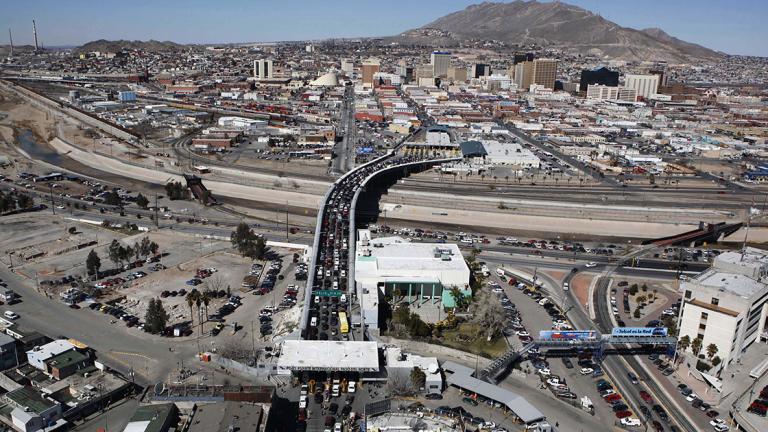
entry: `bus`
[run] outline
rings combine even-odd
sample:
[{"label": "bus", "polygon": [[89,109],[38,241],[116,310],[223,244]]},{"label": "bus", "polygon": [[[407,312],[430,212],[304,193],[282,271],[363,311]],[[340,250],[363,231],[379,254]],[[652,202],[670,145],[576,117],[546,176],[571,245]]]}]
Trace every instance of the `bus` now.
[{"label": "bus", "polygon": [[339,321],[340,331],[342,334],[350,332],[349,331],[349,327],[346,314],[345,312],[340,312],[338,313]]}]

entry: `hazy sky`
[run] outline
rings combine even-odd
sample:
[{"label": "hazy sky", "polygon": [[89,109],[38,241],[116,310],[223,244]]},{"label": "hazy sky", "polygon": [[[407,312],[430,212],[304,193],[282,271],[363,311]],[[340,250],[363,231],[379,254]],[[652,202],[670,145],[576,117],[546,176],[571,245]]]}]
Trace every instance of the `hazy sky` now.
[{"label": "hazy sky", "polygon": [[[439,17],[480,1],[459,0],[205,0],[0,0],[0,43],[7,43],[7,28],[12,28],[16,45],[32,43],[31,19],[36,19],[40,41],[47,46],[78,45],[94,39],[147,39],[170,40],[183,43],[213,43],[311,39],[315,38],[393,35],[425,24]],[[763,23],[768,17],[768,0],[570,0],[569,3],[579,5],[621,25],[634,28],[659,27],[675,37],[729,53],[768,56],[768,27]]]}]

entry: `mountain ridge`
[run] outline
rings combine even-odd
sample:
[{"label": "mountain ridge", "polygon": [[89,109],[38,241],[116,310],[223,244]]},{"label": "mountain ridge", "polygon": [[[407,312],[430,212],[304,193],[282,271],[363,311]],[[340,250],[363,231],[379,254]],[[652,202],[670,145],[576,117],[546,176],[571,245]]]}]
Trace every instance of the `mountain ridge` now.
[{"label": "mountain ridge", "polygon": [[621,26],[583,8],[558,1],[545,3],[534,0],[528,1],[517,0],[513,2],[485,2],[471,5],[466,8],[441,17],[419,28],[407,31],[397,36],[398,42],[423,44],[428,43],[430,38],[425,33],[442,31],[442,36],[436,39],[436,46],[451,41],[460,42],[466,40],[497,40],[511,43],[556,46],[573,49],[608,58],[627,60],[655,60],[677,62],[690,62],[700,60],[712,61],[722,57],[722,53],[671,36],[659,28],[639,30]]}]

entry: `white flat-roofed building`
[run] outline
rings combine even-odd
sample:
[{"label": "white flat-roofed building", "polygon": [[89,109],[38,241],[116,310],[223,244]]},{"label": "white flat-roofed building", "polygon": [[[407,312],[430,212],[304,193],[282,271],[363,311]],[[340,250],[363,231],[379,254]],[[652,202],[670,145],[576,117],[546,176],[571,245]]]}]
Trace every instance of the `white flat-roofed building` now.
[{"label": "white flat-roofed building", "polygon": [[469,163],[477,165],[508,165],[522,167],[538,168],[540,165],[540,160],[535,154],[518,143],[507,142],[503,142],[492,140],[484,140],[480,141],[467,141],[461,144],[463,158]]},{"label": "white flat-roofed building", "polygon": [[414,367],[419,368],[426,376],[424,388],[424,393],[442,393],[442,376],[439,369],[438,359],[435,357],[424,357],[417,355],[403,352],[400,347],[388,346],[385,351],[386,368],[390,379],[395,376],[402,380],[410,380],[410,375]]},{"label": "white flat-roofed building", "polygon": [[300,340],[287,340],[282,343],[281,353],[278,363],[278,367],[296,372],[301,371],[337,371],[360,372],[378,372],[380,368],[379,363],[378,346],[376,342],[356,341],[322,341]]},{"label": "white flat-roofed building", "polygon": [[718,348],[717,354],[723,361],[724,365],[739,359],[747,348],[764,334],[768,312],[768,286],[766,282],[768,274],[768,252],[758,249],[749,247],[742,251],[725,252],[715,259],[712,267],[695,277],[682,282],[680,287],[683,297],[679,331],[680,337],[687,335],[692,340],[702,338],[702,353],[706,353],[706,347],[714,343]]},{"label": "white flat-roofed building", "polygon": [[378,328],[378,313],[379,299],[385,295],[401,297],[408,302],[425,299],[440,300],[442,307],[453,308],[456,302],[450,292],[453,287],[459,288],[464,295],[472,295],[469,287],[470,271],[457,244],[419,243],[409,242],[400,237],[387,237],[371,239],[370,230],[358,230],[357,254],[355,264],[355,282],[365,322],[371,329]]},{"label": "white flat-roofed building", "polygon": [[31,350],[27,351],[27,358],[30,365],[38,369],[45,371],[47,370],[45,362],[51,358],[75,348],[73,344],[67,340],[59,339],[44,345],[35,347]]}]

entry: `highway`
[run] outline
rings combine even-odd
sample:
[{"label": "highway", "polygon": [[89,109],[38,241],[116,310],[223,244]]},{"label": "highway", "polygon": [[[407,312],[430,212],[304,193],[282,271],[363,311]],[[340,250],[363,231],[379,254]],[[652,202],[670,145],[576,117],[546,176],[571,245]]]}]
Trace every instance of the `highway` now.
[{"label": "highway", "polygon": [[343,131],[343,135],[342,140],[335,145],[334,150],[335,156],[332,163],[332,174],[339,175],[351,170],[354,166],[357,135],[356,125],[354,115],[354,90],[352,86],[346,86],[343,106],[340,112],[340,121]]}]

